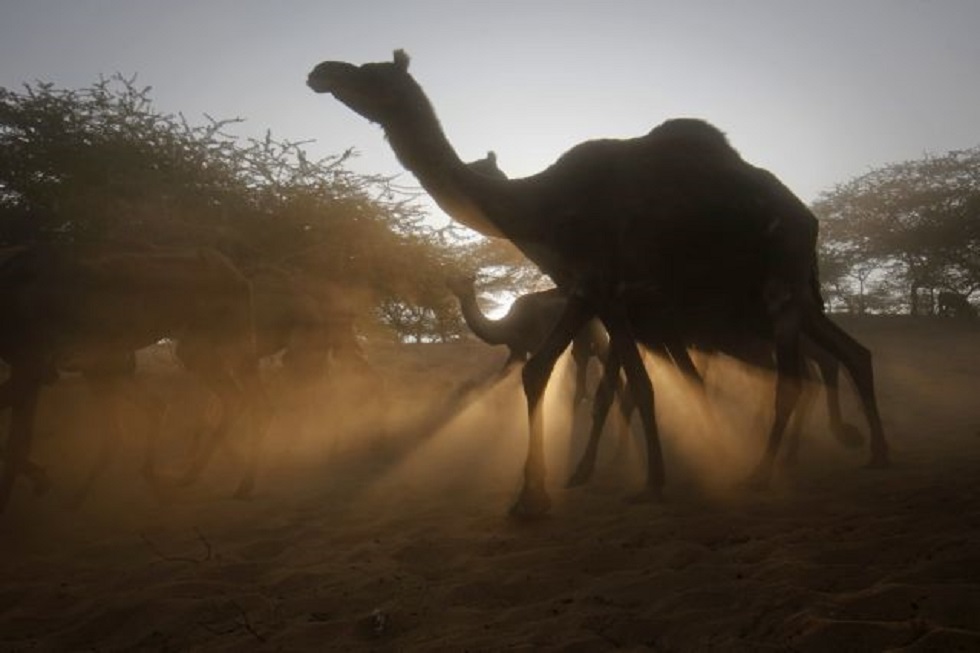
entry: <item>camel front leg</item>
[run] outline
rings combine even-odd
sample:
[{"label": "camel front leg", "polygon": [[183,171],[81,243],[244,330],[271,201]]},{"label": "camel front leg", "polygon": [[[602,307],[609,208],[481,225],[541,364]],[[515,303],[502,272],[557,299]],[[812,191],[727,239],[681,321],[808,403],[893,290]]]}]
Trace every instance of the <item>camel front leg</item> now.
[{"label": "camel front leg", "polygon": [[5,509],[11,496],[14,483],[18,474],[29,474],[27,470],[30,466],[30,449],[41,385],[41,381],[24,374],[15,367],[11,373],[10,395],[11,417],[6,453],[0,479],[0,515]]},{"label": "camel front leg", "polygon": [[665,478],[663,458],[655,414],[654,403],[655,399],[653,386],[639,351],[624,310],[617,305],[602,315],[603,321],[610,333],[612,350],[621,362],[625,373],[629,390],[633,398],[635,409],[639,414],[644,431],[647,448],[647,477],[644,489],[630,499],[637,502],[661,500]]},{"label": "camel front leg", "polygon": [[[603,374],[596,392],[593,407],[591,428],[587,445],[574,472],[567,482],[566,487],[574,487],[582,485],[589,481],[593,475],[600,440],[608,414],[620,384],[620,373],[621,367],[618,356],[611,350],[607,355],[604,363]],[[620,404],[623,409],[628,431],[629,414],[627,410],[632,410],[632,403],[629,408],[624,407],[625,402],[620,396]]]},{"label": "camel front leg", "polygon": [[188,469],[178,477],[176,484],[180,486],[189,485],[196,481],[210,462],[218,445],[224,441],[242,410],[243,402],[243,391],[230,371],[223,369],[196,369],[208,388],[217,396],[220,414],[217,424],[210,433],[204,434],[200,448],[195,454]]},{"label": "camel front leg", "polygon": [[253,494],[262,444],[272,417],[272,409],[260,377],[258,366],[257,362],[250,362],[239,376],[251,417],[248,421],[249,433],[249,449],[246,459],[246,467],[242,478],[233,496],[238,499],[248,498]]},{"label": "camel front leg", "polygon": [[117,387],[119,379],[109,375],[100,374],[87,377],[96,404],[100,404],[106,408],[106,426],[103,430],[96,459],[88,471],[80,486],[69,501],[69,507],[76,509],[80,508],[90,493],[95,483],[102,475],[109,465],[120,445],[122,431],[120,417],[121,410]]},{"label": "camel front leg", "polygon": [[593,332],[593,326],[591,323],[573,337],[571,353],[575,366],[575,387],[573,401],[573,406],[578,406],[587,397],[587,388],[588,366],[594,350],[596,336]]},{"label": "camel front leg", "polygon": [[146,421],[147,432],[144,441],[143,461],[140,468],[140,474],[153,488],[158,488],[155,456],[156,448],[169,406],[136,377],[130,376],[116,388],[120,398],[124,398],[139,409]]},{"label": "camel front leg", "polygon": [[525,365],[522,372],[523,387],[527,401],[529,428],[529,444],[524,470],[524,482],[520,495],[510,511],[513,517],[530,518],[542,516],[549,511],[551,503],[546,488],[546,478],[544,448],[544,419],[541,401],[556,361],[575,336],[594,314],[584,299],[572,295],[558,322],[544,343],[531,357]]}]

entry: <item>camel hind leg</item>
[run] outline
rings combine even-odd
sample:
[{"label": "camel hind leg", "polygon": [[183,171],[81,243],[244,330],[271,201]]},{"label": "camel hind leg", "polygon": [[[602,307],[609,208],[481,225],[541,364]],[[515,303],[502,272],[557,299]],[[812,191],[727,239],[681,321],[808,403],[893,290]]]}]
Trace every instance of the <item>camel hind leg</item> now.
[{"label": "camel hind leg", "polygon": [[196,481],[210,462],[219,444],[223,443],[236,420],[242,411],[244,392],[232,375],[224,370],[213,370],[203,371],[197,370],[200,376],[211,391],[217,396],[220,414],[217,425],[202,437],[202,441],[196,449],[190,465],[186,471],[178,477],[177,485],[186,486]]},{"label": "camel hind leg", "polygon": [[[19,472],[27,477],[33,483],[35,496],[40,496],[46,494],[51,487],[51,483],[45,468],[32,460],[28,459],[24,463]],[[0,383],[0,411],[5,409],[12,408],[14,401],[13,385],[11,379],[7,379],[2,383]],[[6,457],[5,453],[0,457]]]},{"label": "camel hind leg", "polygon": [[544,426],[542,398],[556,361],[575,336],[593,315],[586,303],[576,296],[572,296],[557,324],[545,341],[526,363],[522,371],[522,381],[527,403],[529,427],[529,442],[524,471],[524,483],[517,501],[511,508],[511,516],[521,518],[539,517],[547,513],[550,508],[550,499],[547,493],[545,481]]},{"label": "camel hind leg", "polygon": [[[575,470],[566,483],[566,487],[575,487],[580,486],[588,482],[593,474],[598,453],[599,444],[610,407],[611,408],[619,381],[621,367],[618,356],[611,350],[603,363],[603,375],[597,388],[593,404],[591,429],[586,447],[581,456]],[[632,412],[632,403],[628,410]],[[628,420],[628,412],[624,417]]]},{"label": "camel hind leg", "polygon": [[801,366],[801,382],[802,386],[800,396],[788,427],[787,448],[781,462],[785,466],[789,467],[796,466],[799,461],[799,450],[805,425],[815,402],[817,390],[813,385],[815,374],[810,365],[809,361],[804,361]]},{"label": "camel hind leg", "polygon": [[887,467],[889,463],[888,448],[885,438],[876,400],[871,352],[822,313],[814,311],[806,316],[803,326],[805,334],[844,365],[851,377],[860,397],[862,408],[870,428],[870,452],[869,467]]},{"label": "camel hind leg", "polygon": [[[567,482],[567,487],[576,487],[587,483],[592,477],[598,453],[599,441],[610,409],[615,396],[619,401],[620,417],[624,428],[620,435],[619,447],[623,448],[629,435],[629,427],[632,415],[636,410],[636,402],[634,396],[620,379],[621,364],[614,350],[610,349],[606,352],[603,362],[603,375],[597,388],[593,406],[591,429],[587,445],[574,472]],[[658,349],[673,362],[678,369],[703,394],[699,398],[704,399],[704,380],[694,363],[689,352],[679,338],[664,336]]]},{"label": "camel hind leg", "polygon": [[249,435],[248,450],[245,465],[245,471],[234,494],[235,498],[242,499],[250,497],[254,489],[262,443],[272,415],[272,411],[259,372],[257,361],[248,361],[236,375],[239,380],[251,419],[248,420]]},{"label": "camel hind leg", "polygon": [[786,427],[796,407],[802,391],[802,362],[800,346],[799,314],[791,309],[776,316],[775,332],[776,348],[776,365],[777,369],[774,418],[768,438],[767,447],[762,459],[746,482],[750,487],[761,488],[768,486],[774,465]]},{"label": "camel hind leg", "polygon": [[839,375],[840,361],[821,347],[812,346],[807,348],[807,356],[817,364],[826,392],[826,402],[830,427],[833,434],[841,445],[850,448],[860,448],[864,442],[864,437],[860,431],[855,425],[844,421],[841,408],[839,386]]},{"label": "camel hind leg", "polygon": [[135,375],[135,358],[132,362],[133,367],[109,374],[86,374],[94,397],[105,407],[107,423],[103,433],[96,459],[80,486],[71,499],[69,504],[73,508],[79,508],[88,496],[99,478],[108,467],[121,443],[124,432],[122,425],[123,400],[127,401],[140,410],[147,421],[148,432],[144,443],[144,458],[140,472],[155,490],[160,488],[155,481],[154,449],[165,409],[161,401],[142,385]]},{"label": "camel hind leg", "polygon": [[632,498],[633,501],[661,500],[665,478],[664,464],[658,429],[655,417],[654,392],[653,386],[641,356],[627,318],[621,308],[617,307],[601,316],[610,334],[612,350],[621,363],[626,376],[627,384],[643,426],[647,447],[647,477],[644,489]]}]

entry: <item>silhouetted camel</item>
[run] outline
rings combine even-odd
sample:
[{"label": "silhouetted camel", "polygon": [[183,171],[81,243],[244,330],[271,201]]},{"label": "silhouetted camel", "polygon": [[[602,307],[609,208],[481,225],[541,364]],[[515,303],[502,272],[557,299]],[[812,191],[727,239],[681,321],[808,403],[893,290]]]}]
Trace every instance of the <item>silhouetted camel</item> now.
[{"label": "silhouetted camel", "polygon": [[281,353],[283,366],[294,377],[310,377],[323,372],[326,366],[332,363],[347,366],[351,371],[371,377],[377,376],[368,362],[356,336],[354,311],[345,299],[343,291],[310,278],[303,273],[276,267],[264,267],[248,273],[252,289],[257,349],[259,356],[263,358]]},{"label": "silhouetted camel", "polygon": [[[301,271],[281,268],[263,268],[249,273],[249,278],[252,284],[256,334],[259,355],[264,358],[279,354],[285,379],[303,395],[298,407],[303,414],[309,408],[321,405],[324,398],[317,395],[324,388],[317,382],[327,377],[333,381],[329,391],[347,392],[346,400],[356,396],[362,410],[377,418],[379,425],[385,422],[388,408],[387,393],[383,379],[369,363],[358,339],[355,327],[356,313],[345,289]],[[334,423],[323,424],[321,420],[318,426],[334,427]],[[381,425],[378,435],[387,428]]]},{"label": "silhouetted camel", "polygon": [[549,168],[529,178],[506,180],[474,172],[461,161],[447,139],[425,94],[408,72],[408,56],[397,50],[392,62],[357,65],[341,62],[321,62],[309,75],[308,84],[316,92],[328,92],[360,115],[381,125],[398,159],[452,218],[486,235],[506,237],[553,279],[569,298],[566,310],[552,334],[524,367],[523,376],[529,411],[530,439],[522,492],[511,513],[532,516],[548,511],[540,399],[557,357],[589,320],[599,316],[611,337],[611,352],[605,371],[616,374],[623,365],[647,438],[647,483],[638,499],[660,498],[664,481],[663,463],[653,406],[653,388],[635,343],[682,342],[715,351],[757,335],[774,342],[777,363],[776,410],[766,452],[752,476],[755,485],[768,482],[784,429],[801,391],[800,337],[804,334],[842,361],[856,382],[871,429],[871,465],[887,464],[887,449],[875,401],[870,353],[827,318],[814,287],[816,220],[809,210],[770,173],[745,163],[720,131],[701,120],[672,119],[638,139],[589,141],[571,149]]},{"label": "silhouetted camel", "polygon": [[[0,485],[0,511],[7,504],[18,472],[35,476],[30,450],[36,408],[41,387],[57,380],[59,369],[81,371],[111,403],[112,430],[117,429],[115,401],[125,395],[140,401],[146,394],[133,386],[134,352],[168,337],[177,340],[177,357],[219,397],[221,413],[217,426],[180,481],[189,483],[199,475],[239,414],[247,407],[253,412],[250,454],[235,496],[248,496],[254,485],[259,441],[268,419],[268,410],[258,374],[249,283],[226,258],[214,251],[114,253],[87,251],[71,246],[51,245],[25,248],[0,263],[0,292],[5,310],[0,321],[0,357],[10,365],[10,375],[1,393],[13,413]],[[108,437],[87,485],[108,458]],[[152,458],[149,454],[143,472],[153,480]]]},{"label": "silhouetted camel", "polygon": [[[251,272],[249,276],[257,358],[264,358],[282,354],[282,364],[291,379],[308,379],[322,372],[329,363],[346,367],[347,371],[374,379],[376,375],[367,362],[354,333],[353,314],[337,294],[320,290],[321,285],[305,281],[302,275],[281,269],[265,267]],[[118,400],[125,398],[143,412],[156,435],[167,405],[141,385],[137,372],[134,352],[123,353],[110,346],[96,358],[93,350],[80,366],[67,361],[61,364],[61,370],[81,372],[97,398],[110,408],[107,415],[109,423],[95,461],[72,500],[72,505],[80,505],[110,461],[120,429]],[[50,484],[44,469],[31,460],[20,470],[34,482],[36,494],[43,493]],[[153,436],[148,441],[143,469],[144,475],[153,477]],[[9,383],[0,387],[0,409],[11,406]],[[109,253],[103,248],[99,248],[99,256]],[[76,254],[82,255],[80,248],[72,248]],[[209,384],[206,369],[203,382]],[[190,371],[196,374],[201,370],[191,367]],[[153,254],[155,250],[147,247],[146,252]],[[177,333],[172,339],[185,337]]]},{"label": "silhouetted camel", "polygon": [[[490,344],[506,344],[512,352],[507,364],[517,361],[523,363],[541,345],[560,318],[567,300],[557,289],[517,297],[506,317],[490,321],[480,310],[476,300],[474,278],[450,279],[449,287],[459,300],[464,319],[477,336]],[[811,373],[809,364],[802,368],[805,375],[823,380],[826,387],[826,397],[831,433],[846,447],[862,446],[863,439],[856,427],[843,421],[840,404],[838,383],[839,363],[823,350],[804,341],[806,358],[817,366],[819,377]],[[593,421],[587,445],[574,472],[567,483],[569,487],[583,484],[591,478],[603,429],[613,398],[613,389],[607,385],[614,382],[620,397],[623,420],[628,424],[634,408],[632,400],[625,396],[619,379],[605,378],[596,391],[596,400],[593,406]],[[577,365],[576,403],[584,398],[586,390],[585,381],[589,354],[594,355],[603,363],[608,353],[608,339],[597,323],[589,322],[590,339],[580,334],[573,340],[572,349]],[[756,366],[768,369],[773,369],[772,348],[766,342],[754,337],[750,342],[739,343],[739,351],[730,353]],[[802,397],[793,429],[790,433],[786,462],[795,462],[805,417],[815,397],[810,391]],[[469,169],[500,178],[508,178],[498,164],[495,152],[489,151],[485,158],[468,163]],[[678,359],[680,368],[700,387],[703,381],[686,351],[662,352],[666,359]]]}]

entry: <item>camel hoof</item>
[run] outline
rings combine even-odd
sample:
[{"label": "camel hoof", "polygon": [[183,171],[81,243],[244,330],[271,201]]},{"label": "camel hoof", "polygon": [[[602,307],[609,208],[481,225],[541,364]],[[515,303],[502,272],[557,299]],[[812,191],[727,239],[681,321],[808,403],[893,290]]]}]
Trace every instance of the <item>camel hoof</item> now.
[{"label": "camel hoof", "polygon": [[546,491],[542,489],[538,490],[529,490],[525,488],[516,502],[514,503],[509,512],[509,516],[513,519],[524,521],[530,521],[544,518],[549,513],[551,506],[551,501]]},{"label": "camel hoof", "polygon": [[661,488],[647,487],[641,491],[630,496],[626,500],[627,503],[632,505],[645,504],[662,503],[664,500],[663,492]]},{"label": "camel hoof", "polygon": [[835,432],[836,438],[841,445],[850,449],[857,449],[864,447],[865,438],[862,432],[855,426],[851,424],[843,424]]}]

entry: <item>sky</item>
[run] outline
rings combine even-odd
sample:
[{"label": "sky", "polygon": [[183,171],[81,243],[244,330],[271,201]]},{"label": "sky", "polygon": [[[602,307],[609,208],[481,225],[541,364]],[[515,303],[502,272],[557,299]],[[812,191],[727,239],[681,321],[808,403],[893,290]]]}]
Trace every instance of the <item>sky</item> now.
[{"label": "sky", "polygon": [[595,138],[640,136],[669,117],[700,117],[718,126],[747,160],[772,171],[806,202],[858,175],[885,164],[980,145],[980,0],[742,0],[738,2],[698,0],[308,0],[0,0],[0,87],[17,88],[25,82],[44,81],[76,89],[113,74],[136,75],[139,83],[151,86],[155,108],[166,113],[182,112],[192,123],[204,123],[204,116],[246,119],[238,134],[307,141],[310,154],[324,157],[353,147],[359,155],[348,167],[363,174],[400,175],[399,184],[416,185],[394,157],[379,130],[329,96],[316,95],[305,86],[306,73],[322,59],[356,63],[390,60],[393,49],[404,48],[412,58],[410,70],[428,95],[451,142],[465,161],[496,151],[499,165],[513,178],[539,172],[575,143]]}]

